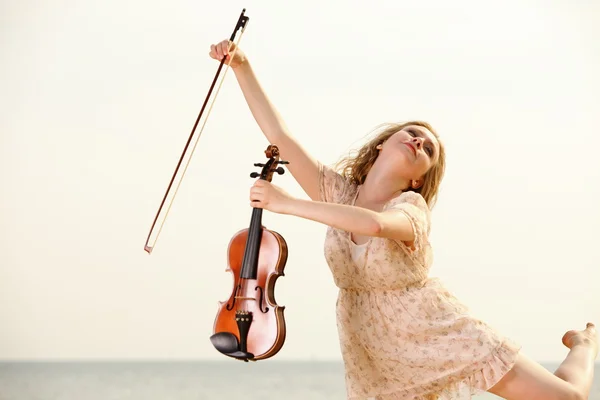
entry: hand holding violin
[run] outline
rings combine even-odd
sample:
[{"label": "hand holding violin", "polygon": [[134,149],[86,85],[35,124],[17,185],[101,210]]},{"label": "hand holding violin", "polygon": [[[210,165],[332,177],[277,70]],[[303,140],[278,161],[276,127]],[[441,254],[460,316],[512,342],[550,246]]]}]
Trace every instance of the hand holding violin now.
[{"label": "hand holding violin", "polygon": [[289,211],[294,201],[296,199],[280,188],[265,180],[258,179],[251,188],[250,193],[251,206],[257,208],[262,208],[272,212],[282,214]]},{"label": "hand holding violin", "polygon": [[210,57],[220,62],[226,54],[225,64],[228,64],[231,68],[235,68],[241,65],[246,61],[246,57],[244,53],[240,48],[236,47],[235,43],[228,40],[224,40],[216,44],[211,45],[211,49],[209,53]]}]

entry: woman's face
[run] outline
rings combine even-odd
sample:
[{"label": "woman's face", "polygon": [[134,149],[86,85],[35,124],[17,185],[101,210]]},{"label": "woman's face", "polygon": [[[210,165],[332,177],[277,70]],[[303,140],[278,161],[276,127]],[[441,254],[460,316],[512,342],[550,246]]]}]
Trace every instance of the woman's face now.
[{"label": "woman's face", "polygon": [[439,143],[435,136],[426,128],[416,125],[410,125],[395,133],[382,144],[378,160],[379,162],[383,162],[386,167],[396,171],[400,177],[409,180],[419,180],[437,162],[439,155]]}]

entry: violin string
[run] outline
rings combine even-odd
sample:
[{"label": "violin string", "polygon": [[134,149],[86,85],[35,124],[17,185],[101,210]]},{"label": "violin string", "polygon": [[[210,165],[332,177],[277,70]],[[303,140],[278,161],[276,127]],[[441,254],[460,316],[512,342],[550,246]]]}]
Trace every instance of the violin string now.
[{"label": "violin string", "polygon": [[244,297],[242,300],[242,309],[244,312],[248,311],[247,308],[246,295],[247,297],[247,279],[245,278],[241,278],[242,280],[242,292],[243,292],[242,296]]},{"label": "violin string", "polygon": [[[197,136],[194,144],[191,150],[190,155],[184,167],[180,178],[176,186],[172,197],[166,209],[164,217],[160,225],[155,238],[154,243],[151,247],[153,248],[156,244],[165,222],[174,200],[190,162],[194,152],[212,109],[230,66],[229,64],[225,63],[225,68],[216,91],[213,97],[209,108],[204,119],[204,121]],[[233,59],[237,50],[240,41],[248,24],[247,22],[242,28],[235,44],[234,50],[230,58]]]}]

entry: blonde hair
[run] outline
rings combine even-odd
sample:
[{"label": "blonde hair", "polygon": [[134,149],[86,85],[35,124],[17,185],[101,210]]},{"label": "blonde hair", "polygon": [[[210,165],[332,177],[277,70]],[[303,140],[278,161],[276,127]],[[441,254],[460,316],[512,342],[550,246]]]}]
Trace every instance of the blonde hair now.
[{"label": "blonde hair", "polygon": [[340,170],[341,174],[348,178],[355,184],[363,184],[368,173],[375,161],[378,155],[378,151],[376,147],[381,144],[394,134],[406,127],[412,125],[420,126],[426,128],[435,136],[439,143],[439,154],[437,162],[427,171],[423,178],[424,182],[422,186],[416,189],[410,188],[407,189],[421,194],[430,208],[433,208],[436,201],[440,186],[445,170],[445,148],[438,135],[429,123],[417,120],[401,123],[385,123],[378,126],[375,137],[370,140],[363,146],[346,157],[342,158],[336,165],[336,169]]}]

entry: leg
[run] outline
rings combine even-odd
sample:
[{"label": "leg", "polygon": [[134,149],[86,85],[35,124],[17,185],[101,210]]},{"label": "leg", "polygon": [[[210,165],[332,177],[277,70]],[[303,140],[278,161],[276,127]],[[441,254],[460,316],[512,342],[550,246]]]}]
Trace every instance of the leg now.
[{"label": "leg", "polygon": [[590,388],[593,378],[594,361],[598,353],[598,347],[596,333],[593,324],[588,324],[584,331],[569,331],[563,337],[563,343],[571,349],[568,355],[554,375],[527,357],[521,354],[513,368],[494,386],[487,391],[505,399],[514,400],[584,400],[588,398]]}]

